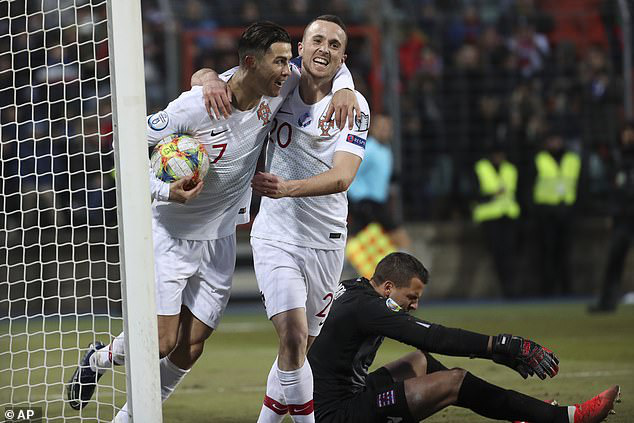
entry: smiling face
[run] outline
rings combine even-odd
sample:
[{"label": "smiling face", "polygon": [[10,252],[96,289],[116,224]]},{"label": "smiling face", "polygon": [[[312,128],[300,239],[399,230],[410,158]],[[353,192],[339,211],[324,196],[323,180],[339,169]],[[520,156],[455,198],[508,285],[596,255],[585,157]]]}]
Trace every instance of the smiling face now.
[{"label": "smiling face", "polygon": [[332,79],[341,65],[344,63],[346,57],[345,52],[345,47],[347,40],[345,32],[340,26],[333,22],[321,20],[316,20],[307,27],[304,33],[303,40],[299,43],[298,48],[299,53],[302,58],[302,68],[312,76],[319,79],[325,78]]},{"label": "smiling face", "polygon": [[281,42],[277,42],[272,44],[263,56],[257,58],[252,56],[247,58],[247,62],[253,69],[256,81],[256,85],[261,91],[261,95],[269,96],[273,97],[278,96],[283,85],[290,74],[289,62],[292,57],[291,47],[290,43]]}]

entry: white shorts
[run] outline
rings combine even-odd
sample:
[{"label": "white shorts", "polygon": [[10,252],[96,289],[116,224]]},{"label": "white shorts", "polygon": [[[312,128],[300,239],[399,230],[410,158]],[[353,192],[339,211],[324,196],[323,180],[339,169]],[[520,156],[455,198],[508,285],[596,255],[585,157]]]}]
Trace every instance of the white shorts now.
[{"label": "white shorts", "polygon": [[282,312],[298,308],[305,308],[308,324],[308,335],[317,336],[329,312],[333,299],[333,294],[337,287],[340,279],[344,261],[344,250],[327,250],[302,247],[282,242],[266,240],[252,237],[251,242],[253,253],[255,271],[259,289],[262,295],[268,319]]},{"label": "white shorts", "polygon": [[182,304],[187,306],[194,316],[211,328],[216,329],[228,302],[235,265],[236,255],[236,244],[235,233],[226,237],[215,240],[186,240],[171,237],[163,231],[153,230],[155,265],[157,315],[176,315],[180,313]]}]

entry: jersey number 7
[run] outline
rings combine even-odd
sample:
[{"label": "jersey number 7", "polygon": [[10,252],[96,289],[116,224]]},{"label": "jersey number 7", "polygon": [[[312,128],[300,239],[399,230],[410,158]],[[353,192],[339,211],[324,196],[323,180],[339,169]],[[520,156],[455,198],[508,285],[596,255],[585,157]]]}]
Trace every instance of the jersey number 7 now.
[{"label": "jersey number 7", "polygon": [[219,161],[223,155],[226,149],[227,145],[228,144],[224,143],[222,144],[216,144],[211,146],[212,149],[220,149],[220,152],[216,158],[212,161],[209,163],[213,164]]}]

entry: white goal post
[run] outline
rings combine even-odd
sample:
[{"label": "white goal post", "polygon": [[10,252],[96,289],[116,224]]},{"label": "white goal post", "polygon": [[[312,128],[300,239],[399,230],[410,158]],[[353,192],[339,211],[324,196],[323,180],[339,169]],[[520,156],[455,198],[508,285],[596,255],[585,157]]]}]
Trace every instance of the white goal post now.
[{"label": "white goal post", "polygon": [[109,12],[109,43],[112,54],[110,63],[113,105],[113,129],[116,142],[115,159],[117,172],[119,231],[121,241],[123,306],[124,328],[126,336],[126,360],[128,409],[136,422],[162,422],[158,361],[158,344],[154,281],[149,186],[147,171],[148,167],[145,116],[146,116],[142,29],[140,0],[108,0]]},{"label": "white goal post", "polygon": [[[135,422],[161,422],[157,328],[155,305],[147,144],[145,140],[145,94],[140,0],[1,0],[0,5],[0,412],[7,421],[23,412],[47,422],[110,422],[126,401]],[[104,374],[87,406],[77,411],[68,406],[65,387],[90,343],[100,341],[107,344],[123,330],[126,334],[126,364]]]}]

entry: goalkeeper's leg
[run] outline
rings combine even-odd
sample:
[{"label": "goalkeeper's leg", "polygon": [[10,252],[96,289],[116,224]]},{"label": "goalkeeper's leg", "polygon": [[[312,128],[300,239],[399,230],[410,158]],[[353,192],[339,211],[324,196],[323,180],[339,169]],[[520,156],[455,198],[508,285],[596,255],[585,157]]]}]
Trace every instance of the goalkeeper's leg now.
[{"label": "goalkeeper's leg", "polygon": [[450,405],[468,408],[485,417],[502,420],[515,420],[550,423],[568,423],[568,407],[559,407],[511,390],[507,390],[489,383],[462,369],[448,369],[431,355],[418,351],[385,366],[396,382],[403,381],[409,411],[415,419],[421,420]]}]

